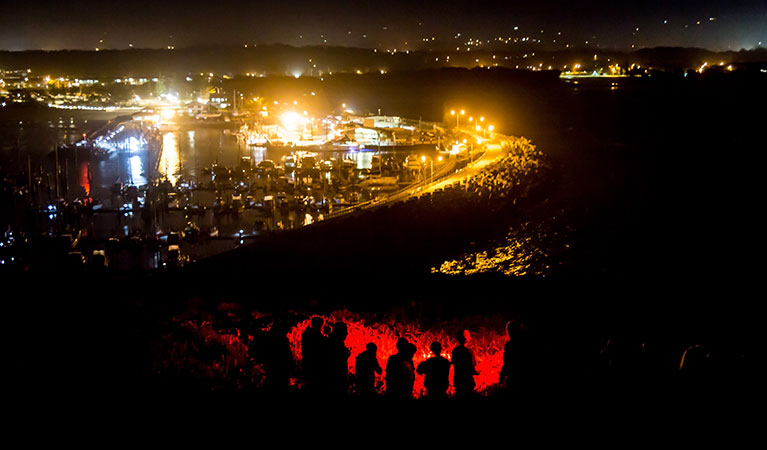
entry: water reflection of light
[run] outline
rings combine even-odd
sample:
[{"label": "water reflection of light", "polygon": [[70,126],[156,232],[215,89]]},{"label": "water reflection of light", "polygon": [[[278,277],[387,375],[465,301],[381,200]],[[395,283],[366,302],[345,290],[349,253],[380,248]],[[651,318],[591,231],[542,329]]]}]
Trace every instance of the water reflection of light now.
[{"label": "water reflection of light", "polygon": [[141,186],[147,184],[147,180],[143,177],[143,163],[139,155],[135,155],[128,158],[128,172],[130,183],[137,186]]},{"label": "water reflection of light", "polygon": [[189,130],[187,133],[187,137],[188,151],[186,155],[187,160],[192,156],[194,163],[190,172],[189,171],[189,175],[193,177],[197,177],[197,151],[195,139],[196,139],[196,134],[195,130]]},{"label": "water reflection of light", "polygon": [[137,139],[135,137],[131,136],[126,140],[126,144],[129,151],[134,152],[138,151],[139,150],[141,146],[141,142]]},{"label": "water reflection of light", "polygon": [[266,147],[253,147],[253,160],[255,164],[257,164],[261,162],[265,159]]},{"label": "water reflection of light", "polygon": [[362,151],[360,152],[347,152],[348,159],[353,160],[356,164],[358,169],[370,169],[372,166],[372,162],[373,152]]},{"label": "water reflection of light", "polygon": [[160,173],[175,185],[177,179],[176,175],[179,171],[180,167],[179,162],[179,152],[177,139],[174,132],[168,132],[163,136],[162,155],[160,160],[159,169]]},{"label": "water reflection of light", "polygon": [[83,187],[86,196],[90,196],[90,187],[89,170],[89,166],[87,162],[81,162],[79,170],[80,170],[80,177],[79,184]]}]

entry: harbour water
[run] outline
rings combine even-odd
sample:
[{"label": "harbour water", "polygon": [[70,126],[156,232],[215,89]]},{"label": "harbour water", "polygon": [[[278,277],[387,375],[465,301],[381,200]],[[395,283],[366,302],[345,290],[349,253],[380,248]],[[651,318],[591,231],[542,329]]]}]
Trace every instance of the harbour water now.
[{"label": "harbour water", "polygon": [[[322,220],[335,208],[367,200],[397,188],[397,184],[378,187],[365,186],[365,174],[373,171],[405,184],[431,173],[438,158],[436,148],[423,145],[407,148],[351,148],[347,151],[285,146],[258,147],[246,144],[234,123],[203,123],[188,121],[158,130],[148,130],[115,114],[87,119],[76,113],[69,116],[49,117],[52,111],[40,107],[25,120],[15,121],[19,114],[13,111],[35,108],[15,105],[4,111],[8,117],[4,123],[3,142],[7,172],[14,180],[8,191],[10,202],[3,207],[4,221],[12,231],[34,234],[46,230],[49,235],[64,233],[76,235],[83,225],[82,220],[61,222],[65,210],[82,218],[83,204],[87,206],[87,233],[97,251],[115,240],[168,238],[167,242],[176,242],[174,234],[186,238],[178,242],[184,261],[192,261],[238,247],[267,232],[300,227]],[[167,257],[163,246],[160,252],[150,251],[142,256],[128,258],[127,266],[118,263],[122,258],[112,257],[112,265],[127,269],[136,268],[136,261],[149,260],[138,264],[139,268],[159,267]],[[38,218],[30,222],[29,211],[16,202],[17,192],[38,209]],[[72,145],[84,136],[102,150],[98,155]],[[404,173],[405,159],[418,158],[419,173]],[[255,168],[271,160],[281,174]],[[312,171],[301,162],[304,156],[317,163]],[[287,169],[290,161],[298,165],[295,171]]]}]

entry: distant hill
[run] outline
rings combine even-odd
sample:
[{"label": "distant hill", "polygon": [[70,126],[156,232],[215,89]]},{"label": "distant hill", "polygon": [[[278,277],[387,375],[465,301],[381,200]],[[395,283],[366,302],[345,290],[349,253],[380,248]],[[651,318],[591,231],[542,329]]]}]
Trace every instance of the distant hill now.
[{"label": "distant hill", "polygon": [[632,58],[646,66],[659,66],[665,68],[675,68],[682,69],[700,66],[705,61],[717,62],[721,61],[729,63],[742,63],[767,62],[767,49],[762,48],[754,50],[749,50],[718,52],[697,48],[667,47],[656,47],[658,48],[642,49],[637,51],[632,54]]},{"label": "distant hill", "polygon": [[660,69],[694,68],[706,60],[741,63],[767,61],[767,49],[716,52],[695,48],[674,48],[664,47],[643,49],[630,53],[606,50],[582,49],[551,52],[532,52],[474,51],[470,52],[440,51],[417,51],[392,53],[361,48],[316,46],[300,47],[275,44],[271,45],[231,46],[202,46],[171,50],[161,49],[136,49],[85,51],[81,50],[0,52],[0,69],[30,69],[35,73],[89,77],[180,75],[190,73],[205,73],[228,74],[251,73],[259,75],[319,76],[335,72],[381,72],[448,67],[498,66],[523,69],[527,67],[558,68],[576,61],[591,61],[596,53],[600,59],[654,66]]}]

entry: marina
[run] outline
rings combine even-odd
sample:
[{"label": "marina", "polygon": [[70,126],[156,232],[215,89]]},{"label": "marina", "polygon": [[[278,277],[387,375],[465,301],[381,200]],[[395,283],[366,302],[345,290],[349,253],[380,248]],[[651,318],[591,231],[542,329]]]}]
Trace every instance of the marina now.
[{"label": "marina", "polygon": [[[29,237],[47,250],[38,258],[27,252],[22,259],[43,267],[60,259],[68,246],[66,261],[73,268],[98,264],[117,270],[146,270],[177,266],[242,246],[260,237],[309,225],[375,204],[410,188],[427,184],[471,159],[472,151],[481,152],[479,137],[468,147],[460,142],[467,137],[455,129],[448,133],[438,124],[387,117],[366,118],[348,115],[295,122],[291,113],[283,113],[279,125],[247,117],[227,116],[227,120],[185,116],[179,108],[149,109],[118,117],[69,144],[58,145],[47,158],[49,164],[26,168],[27,178],[18,180],[15,212],[19,226],[7,229],[3,261],[16,262],[16,257],[9,250],[19,236]],[[394,123],[409,127],[408,139],[398,139],[388,126]],[[313,122],[324,123],[323,136],[312,135]],[[364,130],[377,130],[373,140],[367,139]],[[38,244],[30,243],[26,249],[37,248]],[[295,143],[285,136],[296,136]],[[60,245],[48,245],[54,239]]]}]

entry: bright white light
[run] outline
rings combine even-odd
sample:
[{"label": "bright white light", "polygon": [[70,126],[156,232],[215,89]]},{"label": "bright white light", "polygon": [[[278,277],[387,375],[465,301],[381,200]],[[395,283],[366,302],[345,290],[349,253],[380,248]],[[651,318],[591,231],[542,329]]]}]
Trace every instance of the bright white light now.
[{"label": "bright white light", "polygon": [[176,112],[172,109],[163,109],[159,112],[163,120],[170,120],[174,117],[175,113]]},{"label": "bright white light", "polygon": [[130,136],[127,141],[127,145],[128,149],[132,152],[134,152],[138,150],[141,144],[141,143],[138,139],[134,138],[136,137]]},{"label": "bright white light", "polygon": [[303,125],[305,123],[305,119],[298,113],[294,111],[290,111],[283,113],[280,117],[281,122],[284,128],[288,130],[294,131],[298,129],[299,125]]}]

